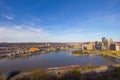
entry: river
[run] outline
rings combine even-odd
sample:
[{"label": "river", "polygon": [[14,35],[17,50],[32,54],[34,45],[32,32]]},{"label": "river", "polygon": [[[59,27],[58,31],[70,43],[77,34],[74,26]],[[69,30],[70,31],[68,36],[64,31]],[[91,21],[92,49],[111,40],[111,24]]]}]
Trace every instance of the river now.
[{"label": "river", "polygon": [[85,65],[89,64],[98,65],[106,65],[116,63],[120,63],[120,60],[114,58],[108,57],[104,57],[100,55],[88,56],[72,56],[68,55],[72,52],[70,51],[60,51],[58,52],[51,52],[47,54],[36,55],[26,58],[21,57],[17,58],[12,58],[14,59],[8,58],[4,58],[0,59],[0,73],[5,73],[9,71],[19,70],[22,71],[31,71],[33,70],[43,68],[41,69],[45,68],[58,67],[64,66],[75,65]]}]

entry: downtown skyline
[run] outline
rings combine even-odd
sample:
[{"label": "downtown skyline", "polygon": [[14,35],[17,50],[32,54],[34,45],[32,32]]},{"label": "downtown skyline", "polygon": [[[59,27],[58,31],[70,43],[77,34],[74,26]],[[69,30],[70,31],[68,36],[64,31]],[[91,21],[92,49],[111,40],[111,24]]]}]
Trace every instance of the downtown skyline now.
[{"label": "downtown skyline", "polygon": [[31,1],[25,0],[13,0],[15,1],[7,0],[0,0],[0,42],[81,42],[101,40],[101,37],[113,38],[115,42],[116,41],[119,41],[120,37],[119,35],[120,33],[120,4],[119,6],[120,2],[119,0],[29,0]]}]

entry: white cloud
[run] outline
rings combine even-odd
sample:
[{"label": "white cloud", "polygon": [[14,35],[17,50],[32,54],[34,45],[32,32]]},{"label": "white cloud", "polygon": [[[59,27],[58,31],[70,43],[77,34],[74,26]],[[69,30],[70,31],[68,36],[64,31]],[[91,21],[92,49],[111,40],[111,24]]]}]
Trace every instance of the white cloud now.
[{"label": "white cloud", "polygon": [[40,28],[29,27],[30,30],[37,32],[41,32],[44,31]]},{"label": "white cloud", "polygon": [[[57,35],[57,32],[55,36],[54,34],[56,33],[51,33],[48,31],[46,31],[40,28],[30,27],[25,28],[22,26],[15,26],[13,27],[8,27],[10,28],[4,27],[0,27],[0,34],[3,34],[1,35],[0,36],[0,42],[65,42],[69,41],[67,42],[74,41],[80,41],[80,37],[82,39],[84,35],[82,34],[84,33],[78,33],[72,32],[71,34],[71,30],[65,30],[67,31],[59,35]],[[63,34],[65,35],[62,35]]]},{"label": "white cloud", "polygon": [[20,22],[24,25],[25,25],[29,26],[27,25],[31,26],[35,26],[38,25],[36,26],[40,25],[41,21],[42,21],[39,17],[31,16],[26,16],[28,17],[25,16],[24,18],[20,19]]},{"label": "white cloud", "polygon": [[41,19],[39,18],[40,17],[30,16],[34,21],[41,22]]},{"label": "white cloud", "polygon": [[39,28],[38,30],[34,28],[34,30],[30,30],[30,28],[26,29],[22,28],[19,26],[15,27],[8,27],[10,28],[4,27],[0,27],[0,34],[3,34],[1,35],[0,36],[0,42],[32,42],[36,41],[39,42],[44,41],[48,41],[49,40],[48,37],[49,39],[49,34],[41,29]]},{"label": "white cloud", "polygon": [[107,34],[104,32],[97,32],[89,34],[91,36],[99,36]]},{"label": "white cloud", "polygon": [[11,16],[6,16],[7,19],[12,20],[14,18]]},{"label": "white cloud", "polygon": [[22,27],[20,26],[16,26],[15,24],[14,28],[17,29],[22,29]]},{"label": "white cloud", "polygon": [[[65,29],[65,28],[60,26],[60,28],[58,25],[54,25],[55,27],[52,26],[52,27],[49,26],[45,28],[45,27],[43,28],[47,30],[45,30],[41,29],[44,27],[40,28],[37,26],[36,25],[35,22],[37,23],[37,20],[33,19],[33,21],[31,21],[27,20],[30,25],[31,22],[31,25],[29,26],[25,24],[24,25],[24,26],[17,25],[10,28],[0,27],[0,34],[3,34],[1,35],[0,36],[0,42],[9,41],[13,41],[13,42],[17,41],[21,41],[25,42],[30,41],[34,42],[39,41],[37,42],[45,41],[43,42],[48,41],[52,42],[50,41],[57,42],[57,41],[64,42],[78,41],[77,42],[83,41],[87,41],[92,40],[90,41],[94,40],[93,41],[97,39],[98,40],[102,37],[108,35],[110,33],[111,35],[111,32],[107,32],[106,34],[106,30],[100,29],[100,27],[103,28],[104,24],[106,29],[106,26],[116,25],[120,25],[119,20],[120,22],[119,16],[120,18],[120,15],[101,15],[103,16],[99,15],[95,15],[97,16],[93,16],[89,18],[80,24],[80,20],[78,24],[76,22],[76,26],[71,28],[72,27]],[[50,30],[48,30],[46,29],[50,28]],[[32,28],[31,26],[32,24]],[[34,27],[38,27],[36,28]]]},{"label": "white cloud", "polygon": [[34,23],[30,23],[30,25],[34,26],[35,24]]},{"label": "white cloud", "polygon": [[72,29],[63,30],[64,32],[69,33],[78,33],[88,30],[84,28],[70,28]]},{"label": "white cloud", "polygon": [[119,24],[120,20],[120,15],[118,14],[106,14],[104,13],[102,14],[103,13],[97,15],[97,13],[95,16],[91,16],[86,20],[83,22],[82,23],[83,26],[88,26],[92,27],[93,26],[99,27],[100,26],[111,27],[116,26],[120,26],[120,22]]},{"label": "white cloud", "polygon": [[1,16],[9,20],[13,20],[13,16],[9,15],[7,15],[1,14]]},{"label": "white cloud", "polygon": [[70,42],[77,41],[75,42],[85,41],[89,41],[89,39],[87,38],[93,38],[93,39],[90,40],[93,40],[94,39],[93,37],[93,36],[98,39],[101,38],[102,35],[106,35],[105,34],[104,32],[96,32],[92,33],[84,31],[84,29],[81,29],[80,32],[74,32],[78,30],[76,29],[74,29],[72,33],[72,30],[69,29],[65,31],[64,32],[60,31],[62,33],[58,34],[56,31],[55,33],[48,31],[43,30],[42,28],[28,27],[24,28],[23,26],[15,26],[13,27],[8,27],[10,28],[4,27],[0,27],[0,34],[3,34],[1,35],[0,36],[0,42]]}]

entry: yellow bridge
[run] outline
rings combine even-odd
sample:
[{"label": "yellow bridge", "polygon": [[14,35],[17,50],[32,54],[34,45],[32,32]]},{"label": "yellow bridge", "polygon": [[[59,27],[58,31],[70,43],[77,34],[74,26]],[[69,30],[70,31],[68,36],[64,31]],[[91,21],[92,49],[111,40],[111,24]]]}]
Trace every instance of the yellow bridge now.
[{"label": "yellow bridge", "polygon": [[117,58],[120,59],[120,52],[116,51],[114,51],[108,50],[110,51],[105,51],[100,53],[100,54],[113,57],[113,58]]}]

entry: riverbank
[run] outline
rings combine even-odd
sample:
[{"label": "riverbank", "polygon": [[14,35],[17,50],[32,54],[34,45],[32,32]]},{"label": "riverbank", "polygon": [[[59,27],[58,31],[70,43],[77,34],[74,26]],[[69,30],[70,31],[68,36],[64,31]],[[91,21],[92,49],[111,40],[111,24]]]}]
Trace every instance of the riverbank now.
[{"label": "riverbank", "polygon": [[92,51],[94,50],[90,51],[86,51],[80,50],[77,50],[73,51],[69,54],[72,56],[93,56],[100,53],[102,51]]},{"label": "riverbank", "polygon": [[102,54],[104,56],[108,56],[118,59],[120,59],[120,52],[118,51],[111,50],[107,50],[99,53]]},{"label": "riverbank", "polygon": [[0,54],[0,59],[3,58],[12,58],[13,60],[13,58],[26,57],[31,57],[35,55],[47,54],[52,52],[56,52],[54,53],[61,51],[67,51],[65,50],[52,50],[48,51],[44,50],[46,51],[40,51],[30,52],[18,53],[14,52],[8,53]]},{"label": "riverbank", "polygon": [[70,53],[69,56],[94,56],[99,54],[74,54]]},{"label": "riverbank", "polygon": [[[114,71],[115,73],[117,68],[117,71],[116,75],[118,75],[120,71],[120,70],[118,70],[120,68],[120,64],[113,64],[111,65],[105,65],[101,66],[91,65],[79,66],[81,65],[75,65],[60,67],[49,68],[44,70],[37,70],[30,72],[22,72],[19,74],[11,78],[11,80],[27,80],[25,79],[29,80],[33,80],[29,77],[33,76],[33,74],[42,74],[42,73],[46,74],[46,73],[50,75],[51,75],[51,74],[55,76],[56,75],[58,77],[60,77],[60,75],[64,75],[69,72],[76,70],[80,72],[79,76],[81,76],[81,75],[85,77],[86,78],[86,76],[90,78],[93,78],[105,75],[107,75],[109,74],[107,73],[112,74]],[[3,75],[0,75],[0,80],[5,80],[5,77],[7,76]],[[34,75],[35,78],[35,76],[39,77],[36,75]],[[55,79],[58,80],[62,80],[60,79]],[[92,79],[89,79],[89,80],[93,80]],[[73,76],[75,74],[74,72]],[[86,80],[87,80],[87,79],[83,79]],[[95,80],[97,79],[93,79],[94,80]],[[100,79],[103,80],[105,79]],[[35,80],[37,80],[36,78]]]},{"label": "riverbank", "polygon": [[3,58],[4,58],[8,55],[4,54],[0,54],[0,59]]},{"label": "riverbank", "polygon": [[99,54],[104,56],[108,56],[118,59],[120,59],[120,52],[118,51],[111,50],[99,51],[83,51],[77,50],[79,51],[74,51],[68,55],[73,56],[94,56]]}]

